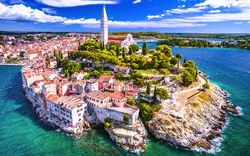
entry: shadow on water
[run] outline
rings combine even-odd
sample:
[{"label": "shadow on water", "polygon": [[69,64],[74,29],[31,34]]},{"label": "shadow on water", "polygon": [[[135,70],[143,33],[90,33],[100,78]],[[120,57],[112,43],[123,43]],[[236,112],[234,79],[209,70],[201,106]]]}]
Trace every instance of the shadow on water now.
[{"label": "shadow on water", "polygon": [[40,127],[47,131],[53,131],[56,129],[51,126],[52,125],[47,124],[39,119],[34,110],[30,101],[26,98],[25,93],[22,87],[22,82],[21,73],[19,72],[14,75],[13,76],[6,87],[5,92],[4,99],[8,101],[14,101],[16,105],[17,105],[21,106],[14,110],[16,112],[21,115],[31,119],[31,121]]}]

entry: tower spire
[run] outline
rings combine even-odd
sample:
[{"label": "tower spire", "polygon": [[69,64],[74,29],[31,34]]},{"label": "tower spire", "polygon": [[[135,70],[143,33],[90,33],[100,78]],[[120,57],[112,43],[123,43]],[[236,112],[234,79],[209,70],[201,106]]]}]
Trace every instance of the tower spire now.
[{"label": "tower spire", "polygon": [[103,18],[104,20],[107,19],[107,16],[105,4],[103,4],[102,16],[102,20]]},{"label": "tower spire", "polygon": [[104,45],[105,46],[107,45],[108,41],[108,18],[107,16],[105,4],[103,4],[102,14],[101,19],[101,41]]}]

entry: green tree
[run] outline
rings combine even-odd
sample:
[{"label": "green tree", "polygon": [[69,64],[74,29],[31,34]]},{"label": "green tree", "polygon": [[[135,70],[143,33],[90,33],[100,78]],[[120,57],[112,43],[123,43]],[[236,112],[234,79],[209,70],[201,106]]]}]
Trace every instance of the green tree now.
[{"label": "green tree", "polygon": [[206,82],[203,86],[204,89],[210,89],[210,85],[207,83]]},{"label": "green tree", "polygon": [[127,100],[127,104],[131,105],[136,107],[136,103],[134,99],[130,97],[128,97]]},{"label": "green tree", "polygon": [[140,109],[140,113],[142,117],[145,122],[152,120],[152,119],[154,115],[153,109],[147,104],[143,103],[141,103],[139,109]]},{"label": "green tree", "polygon": [[156,50],[162,52],[163,54],[164,52],[167,57],[172,57],[172,52],[171,48],[170,48],[166,45],[159,45],[156,49]]},{"label": "green tree", "polygon": [[184,86],[188,86],[192,84],[194,81],[194,76],[193,75],[189,73],[189,71],[185,69],[184,71],[183,69],[182,79]]},{"label": "green tree", "polygon": [[87,40],[86,42],[79,47],[79,51],[87,50],[88,51],[94,51],[101,50],[103,47],[101,42],[92,40]]},{"label": "green tree", "polygon": [[81,70],[81,65],[78,63],[74,61],[70,61],[66,59],[63,59],[62,62],[62,67],[65,75],[65,71],[68,71],[70,76],[74,73],[76,72],[80,72]]},{"label": "green tree", "polygon": [[119,57],[120,55],[120,50],[118,44],[116,47],[116,56]]},{"label": "green tree", "polygon": [[170,61],[170,63],[173,67],[174,66],[178,63],[178,59],[176,57],[172,57]]},{"label": "green tree", "polygon": [[69,74],[68,70],[65,70],[64,75],[66,78],[69,78]]},{"label": "green tree", "polygon": [[182,56],[179,52],[178,54],[177,52],[176,57],[178,60],[178,70],[180,67],[180,61],[182,58]]},{"label": "green tree", "polygon": [[63,67],[62,66],[63,55],[61,51],[60,50],[56,56],[57,67],[59,68]]},{"label": "green tree", "polygon": [[139,46],[135,45],[137,44],[132,44],[132,46],[131,44],[129,48],[133,49],[132,50],[132,52],[137,52],[139,50]]},{"label": "green tree", "polygon": [[157,88],[156,91],[157,96],[161,99],[159,100],[165,100],[169,98],[169,95],[166,89],[162,88]]},{"label": "green tree", "polygon": [[122,48],[122,56],[124,60],[126,56],[125,52],[125,48]]},{"label": "green tree", "polygon": [[162,68],[158,71],[162,74],[165,75],[170,75],[170,71],[168,69]]},{"label": "green tree", "polygon": [[46,62],[46,66],[47,68],[50,63],[50,59],[48,55],[45,60]]},{"label": "green tree", "polygon": [[[81,46],[80,40],[78,41],[78,50],[80,50],[80,46]],[[55,55],[54,55],[55,58]],[[54,52],[55,52],[55,51]],[[55,54],[55,53],[54,53]]]},{"label": "green tree", "polygon": [[20,57],[22,57],[23,59],[25,52],[24,51],[20,51],[19,55],[20,53]]},{"label": "green tree", "polygon": [[119,72],[117,72],[116,75],[116,79],[120,80],[121,78],[122,80],[123,75]]},{"label": "green tree", "polygon": [[156,102],[157,98],[157,89],[155,85],[153,98],[154,104]]},{"label": "green tree", "polygon": [[146,92],[149,96],[150,95],[151,89],[149,81],[147,84]]},{"label": "green tree", "polygon": [[54,50],[53,55],[55,59],[57,57],[56,50]]},{"label": "green tree", "polygon": [[127,124],[128,124],[130,119],[130,115],[126,113],[125,113],[123,117],[123,122]]},{"label": "green tree", "polygon": [[133,50],[130,46],[129,48],[129,55],[132,55],[133,51]]},{"label": "green tree", "polygon": [[148,47],[146,42],[143,43],[142,51],[142,55],[147,55],[148,53]]},{"label": "green tree", "polygon": [[166,47],[165,45],[164,50],[163,52],[167,55],[165,56],[172,57],[172,52],[171,47],[170,49],[167,45]]},{"label": "green tree", "polygon": [[107,128],[111,128],[113,124],[112,119],[110,118],[105,118],[104,122],[104,126]]}]

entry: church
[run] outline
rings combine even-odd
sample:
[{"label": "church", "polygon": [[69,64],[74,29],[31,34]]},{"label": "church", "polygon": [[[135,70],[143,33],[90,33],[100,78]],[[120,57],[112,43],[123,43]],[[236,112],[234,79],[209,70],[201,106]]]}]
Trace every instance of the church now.
[{"label": "church", "polygon": [[133,44],[137,44],[138,43],[134,40],[132,35],[130,34],[129,34],[125,36],[109,35],[108,32],[108,19],[105,6],[104,4],[103,7],[101,20],[101,24],[100,41],[106,45],[107,45],[112,42],[117,43],[119,46],[124,47],[128,49],[129,49],[129,46]]}]

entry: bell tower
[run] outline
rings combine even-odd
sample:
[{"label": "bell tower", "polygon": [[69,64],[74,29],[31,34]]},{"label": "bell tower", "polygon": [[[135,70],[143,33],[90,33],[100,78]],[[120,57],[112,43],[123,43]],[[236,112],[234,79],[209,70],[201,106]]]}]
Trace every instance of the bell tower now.
[{"label": "bell tower", "polygon": [[100,38],[101,36],[100,41],[106,46],[108,43],[108,20],[105,6],[104,4],[103,7],[101,21],[101,33],[100,33],[101,35]]}]

